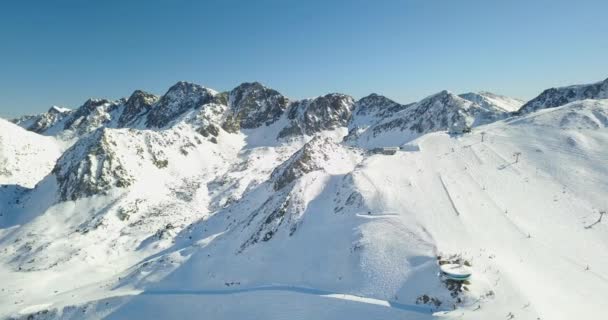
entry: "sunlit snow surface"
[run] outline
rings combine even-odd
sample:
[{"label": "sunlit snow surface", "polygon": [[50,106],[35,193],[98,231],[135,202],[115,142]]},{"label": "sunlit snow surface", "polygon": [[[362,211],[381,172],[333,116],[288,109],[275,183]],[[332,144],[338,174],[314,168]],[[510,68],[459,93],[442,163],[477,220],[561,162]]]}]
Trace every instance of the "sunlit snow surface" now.
[{"label": "sunlit snow surface", "polygon": [[[430,133],[411,141],[395,132],[387,132],[393,145],[408,143],[419,146],[420,151],[402,151],[392,156],[367,153],[355,145],[341,145],[342,129],[322,133],[330,142],[316,146],[310,158],[315,167],[281,190],[272,189],[271,172],[299,150],[308,138],[277,144],[273,139],[281,124],[242,134],[226,136],[218,145],[204,142],[185,154],[167,147],[168,167],[136,166],[129,139],[118,138],[122,161],[138,170],[137,180],[127,193],[116,192],[49,206],[54,180],[49,176],[28,198],[31,202],[8,207],[23,217],[0,220],[0,317],[35,316],[39,319],[394,319],[510,319],[601,319],[608,296],[608,217],[596,224],[601,211],[608,210],[608,101],[589,99],[476,128],[469,134]],[[438,276],[437,256],[459,254],[471,262],[473,275],[460,303],[455,303]],[[425,294],[445,301],[440,307],[416,304],[416,298]],[[137,204],[139,211],[122,221],[119,210]],[[0,191],[1,204],[9,203],[17,190]],[[175,128],[182,138],[193,133],[187,128]],[[274,230],[269,239],[263,240],[268,230]],[[250,241],[261,230],[258,241]]]}]

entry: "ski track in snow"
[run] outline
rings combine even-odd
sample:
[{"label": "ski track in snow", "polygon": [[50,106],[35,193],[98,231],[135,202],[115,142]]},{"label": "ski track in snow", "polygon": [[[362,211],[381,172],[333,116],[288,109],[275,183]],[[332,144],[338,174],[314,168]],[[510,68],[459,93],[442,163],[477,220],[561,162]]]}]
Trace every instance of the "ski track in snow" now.
[{"label": "ski track in snow", "polygon": [[390,218],[400,217],[399,216],[399,214],[391,212],[381,212],[379,213],[370,213],[372,214],[364,213],[357,213],[356,216],[361,218],[370,219]]},{"label": "ski track in snow", "polygon": [[446,196],[450,203],[452,208],[458,217],[459,215],[460,217],[460,213],[454,202],[446,185],[442,176],[440,175],[438,175],[442,187],[445,192]]}]

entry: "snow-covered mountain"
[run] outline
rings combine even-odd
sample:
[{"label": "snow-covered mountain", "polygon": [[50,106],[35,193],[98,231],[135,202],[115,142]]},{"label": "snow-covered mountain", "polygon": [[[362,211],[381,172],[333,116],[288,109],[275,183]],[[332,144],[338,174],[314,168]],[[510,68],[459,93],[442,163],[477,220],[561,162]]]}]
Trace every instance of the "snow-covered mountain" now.
[{"label": "snow-covered mountain", "polygon": [[519,110],[525,102],[525,101],[514,98],[504,96],[495,94],[490,92],[482,91],[483,92],[476,93],[472,92],[458,95],[462,98],[476,103],[484,108],[488,110],[493,110],[507,112],[513,112]]},{"label": "snow-covered mountain", "polygon": [[256,82],[252,83],[243,83],[230,92],[228,98],[228,104],[236,121],[241,128],[248,129],[256,128],[265,125],[269,125],[278,120],[285,111],[289,103],[288,99],[275,90],[266,87],[259,83]]},{"label": "snow-covered mountain", "polygon": [[291,125],[279,133],[280,137],[299,135],[312,135],[323,130],[329,130],[341,127],[345,127],[350,119],[354,101],[352,97],[342,94],[334,93],[312,99],[307,99],[293,103],[290,107],[288,115]]},{"label": "snow-covered mountain", "polygon": [[59,125],[62,121],[72,113],[72,110],[56,106],[52,106],[47,112],[39,115],[30,116],[26,116],[16,119],[14,122],[28,130],[38,133],[44,134],[47,133],[51,134],[55,134],[56,132],[51,131],[51,128],[56,127],[63,127],[63,125]]},{"label": "snow-covered mountain", "polygon": [[[371,117],[364,113],[356,113],[354,122],[357,125],[351,126],[347,141],[352,144],[368,147],[391,146],[399,146],[427,133],[439,131],[447,131],[453,134],[460,134],[470,131],[472,127],[490,123],[508,116],[507,112],[503,109],[485,102],[481,104],[458,96],[448,91],[443,91],[426,98],[416,103],[404,106],[394,105],[387,101],[383,102],[389,106],[381,110],[392,110],[388,112],[383,111]],[[360,120],[359,116],[365,120]]]},{"label": "snow-covered mountain", "polygon": [[157,102],[159,98],[155,95],[139,90],[135,90],[132,94],[126,101],[124,104],[124,108],[118,120],[117,125],[119,127],[125,127],[137,125],[137,121],[142,118],[149,112],[153,105]]},{"label": "snow-covered mountain", "polygon": [[527,113],[546,108],[552,108],[567,104],[567,103],[586,99],[608,99],[608,78],[607,80],[591,84],[575,85],[557,88],[551,88],[544,91],[538,96],[523,105],[519,111],[521,113]]},{"label": "snow-covered mountain", "polygon": [[[533,111],[513,115],[523,102],[485,92],[456,95],[446,90],[414,103],[400,104],[376,93],[360,99],[337,93],[295,101],[259,83],[245,83],[223,93],[192,83],[178,82],[160,97],[139,90],[123,100],[91,99],[75,110],[53,109],[44,114],[15,121],[24,128],[0,119],[0,169],[8,172],[0,190],[0,318],[33,319],[86,319],[189,318],[202,315],[214,319],[268,318],[273,319],[393,318],[542,319],[601,318],[608,290],[608,258],[598,253],[608,250],[608,232],[605,215],[608,174],[608,101],[580,94],[560,106],[553,98]],[[440,264],[465,263],[474,272],[469,282],[456,282],[439,275]],[[393,155],[383,155],[374,148],[404,146]]]}]

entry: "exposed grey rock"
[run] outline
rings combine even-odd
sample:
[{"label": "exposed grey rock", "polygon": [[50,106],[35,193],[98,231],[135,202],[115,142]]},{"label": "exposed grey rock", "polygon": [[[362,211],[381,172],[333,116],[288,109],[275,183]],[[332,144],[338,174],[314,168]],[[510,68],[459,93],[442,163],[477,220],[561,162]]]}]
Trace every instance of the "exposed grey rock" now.
[{"label": "exposed grey rock", "polygon": [[288,106],[289,100],[285,97],[275,90],[268,88],[257,82],[251,83],[244,83],[235,88],[229,93],[228,104],[241,128],[248,129],[256,128],[265,125],[271,124],[280,118]]},{"label": "exposed grey rock", "polygon": [[97,129],[107,127],[112,127],[115,121],[112,120],[117,119],[124,107],[125,100],[121,99],[116,101],[112,101],[105,99],[89,99],[80,107],[68,116],[64,122],[63,131],[69,131],[71,136],[82,136]]},{"label": "exposed grey rock", "polygon": [[245,226],[256,225],[255,230],[249,239],[246,240],[241,246],[239,252],[243,251],[248,247],[261,241],[266,242],[271,240],[280,229],[283,224],[290,224],[290,236],[297,230],[297,223],[294,223],[292,217],[300,212],[297,205],[293,203],[290,193],[291,189],[287,188],[276,193],[270,197],[259,207],[253,210],[244,224]]},{"label": "exposed grey rock", "polygon": [[222,129],[223,129],[227,132],[231,133],[235,133],[239,131],[240,129],[240,125],[237,119],[231,115],[228,115],[222,124]]},{"label": "exposed grey rock", "polygon": [[285,162],[273,170],[270,179],[273,183],[274,190],[279,190],[309,172],[322,169],[321,163],[317,159],[326,157],[323,153],[322,145],[330,144],[334,143],[328,139],[317,136],[303,146],[300,150],[295,153]]},{"label": "exposed grey rock", "polygon": [[118,127],[125,127],[132,123],[137,119],[149,112],[155,102],[156,103],[158,101],[159,97],[149,93],[139,90],[135,90],[125,103],[124,109],[118,120]]},{"label": "exposed grey rock", "polygon": [[[95,114],[100,114],[108,108],[113,107],[113,109],[117,105],[106,99],[94,99],[89,99],[71,115],[64,125],[64,130],[75,130],[79,128],[84,128],[87,122],[99,122],[108,121],[111,119],[96,119]],[[98,108],[102,109],[104,110],[99,110]]]},{"label": "exposed grey rock", "polygon": [[312,99],[308,99],[297,101],[291,104],[289,108],[288,118],[291,120],[291,125],[279,133],[279,137],[285,137],[294,134],[300,133],[310,135],[323,130],[329,130],[341,127],[346,126],[351,118],[354,103],[354,99],[347,95],[337,93],[333,93]]},{"label": "exposed grey rock", "polygon": [[413,104],[402,105],[386,97],[374,93],[362,98],[355,103],[354,108],[353,115],[348,125],[349,131],[348,136],[344,139],[349,140],[354,140],[362,132],[369,127],[388,117],[405,109]]},{"label": "exposed grey rock", "polygon": [[369,95],[358,100],[354,105],[353,120],[357,117],[368,116],[373,116],[377,118],[392,114],[403,110],[410,105],[402,105],[384,96],[373,93]]},{"label": "exposed grey rock", "polygon": [[108,133],[108,129],[102,128],[82,138],[61,156],[52,172],[56,177],[59,187],[59,197],[61,201],[74,200],[94,195],[105,194],[114,187],[124,188],[130,185],[134,179],[131,175],[123,166],[119,158],[114,151],[116,144],[111,134]]},{"label": "exposed grey rock", "polygon": [[208,103],[213,101],[216,92],[212,90],[192,83],[184,82],[179,82],[171,87],[165,95],[163,95],[148,114],[146,123],[148,127],[155,128],[161,128],[166,126],[188,111],[199,108]]}]

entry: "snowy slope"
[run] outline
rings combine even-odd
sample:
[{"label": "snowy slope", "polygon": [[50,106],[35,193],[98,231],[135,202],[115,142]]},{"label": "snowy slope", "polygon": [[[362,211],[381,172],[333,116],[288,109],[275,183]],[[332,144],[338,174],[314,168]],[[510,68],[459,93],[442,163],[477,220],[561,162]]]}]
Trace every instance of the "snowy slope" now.
[{"label": "snowy slope", "polygon": [[[259,309],[246,302],[234,305],[237,300],[265,302],[274,297],[279,300],[272,303],[273,311],[264,316],[280,318],[286,314],[298,314],[298,308],[278,297],[292,296],[302,302],[297,307],[310,307],[308,317],[328,318],[318,304],[331,309],[332,303],[314,300],[332,295],[343,296],[349,303],[365,297],[377,302],[357,311],[341,306],[354,317],[404,315],[415,319],[436,317],[479,319],[506,317],[511,313],[520,319],[569,319],[576,317],[594,319],[601,314],[608,280],[602,272],[608,267],[608,259],[596,253],[607,250],[608,236],[605,221],[588,228],[597,220],[600,210],[608,205],[604,196],[608,189],[607,150],[601,147],[608,137],[606,129],[569,129],[540,116],[534,123],[509,124],[502,122],[480,128],[469,135],[454,140],[444,133],[427,135],[415,141],[421,148],[420,152],[402,152],[393,157],[377,155],[358,160],[354,168],[344,161],[343,174],[332,174],[329,168],[313,171],[301,177],[290,192],[288,204],[281,202],[275,206],[284,209],[283,216],[298,219],[296,232],[289,223],[274,233],[272,238],[241,250],[251,231],[247,226],[248,216],[240,206],[254,206],[263,190],[257,191],[239,204],[194,227],[187,234],[196,244],[192,250],[187,240],[177,244],[168,256],[188,259],[159,282],[148,282],[150,275],[164,268],[158,261],[135,269],[128,275],[138,279],[135,283],[126,281],[119,285],[143,290],[143,294],[112,311],[113,315],[140,315],[167,307],[188,296],[185,308],[191,312],[198,309],[197,302],[231,305],[212,311],[219,317],[228,317]],[[446,256],[461,255],[472,263],[475,275],[459,303],[452,299],[437,277],[436,255]],[[434,315],[416,307],[416,298],[425,294],[438,298],[443,302]],[[379,301],[391,301],[382,313],[378,314]],[[236,222],[226,232],[226,216],[233,217]],[[513,152],[523,153],[516,164]],[[441,313],[450,309],[457,304],[457,311]],[[484,142],[480,142],[482,129],[485,133]]]},{"label": "snowy slope", "polygon": [[[246,83],[225,94],[181,81],[160,98],[141,92],[116,102],[90,101],[89,107],[71,112],[67,119],[77,140],[50,166],[33,190],[9,185],[0,189],[0,318],[39,319],[169,319],[205,316],[216,319],[264,318],[269,319],[377,319],[396,318],[419,319],[544,319],[601,318],[608,290],[608,258],[600,253],[608,249],[608,227],[602,213],[608,206],[608,151],[608,100],[583,100],[509,119],[508,106],[466,99],[445,91],[414,104],[402,105],[376,94],[355,101],[347,95],[333,94],[293,102],[259,83]],[[457,262],[469,264],[474,274],[467,284],[456,283],[439,276],[439,264]],[[391,156],[372,153],[370,148],[405,144],[416,146]]]},{"label": "snowy slope", "polygon": [[491,92],[481,91],[483,92],[476,93],[472,92],[458,95],[462,98],[476,103],[485,108],[489,110],[492,109],[510,112],[518,111],[525,102],[521,100],[492,93]]},{"label": "snowy slope", "polygon": [[45,176],[50,172],[54,165],[55,161],[60,155],[60,147],[57,143],[54,138],[41,136],[37,134],[27,131],[16,125],[0,118],[0,184],[5,185],[19,185],[25,187],[32,187]]}]

